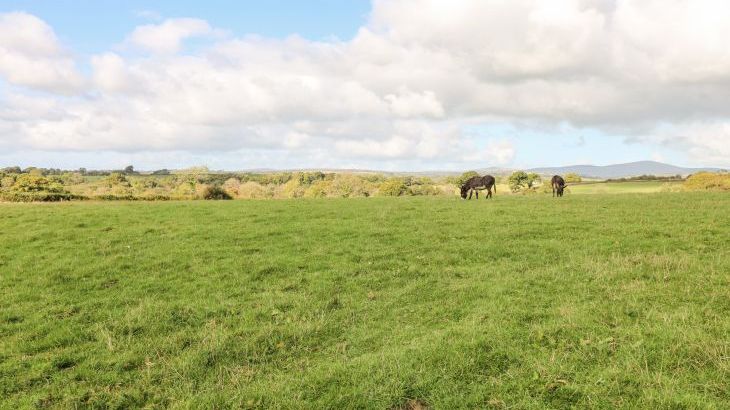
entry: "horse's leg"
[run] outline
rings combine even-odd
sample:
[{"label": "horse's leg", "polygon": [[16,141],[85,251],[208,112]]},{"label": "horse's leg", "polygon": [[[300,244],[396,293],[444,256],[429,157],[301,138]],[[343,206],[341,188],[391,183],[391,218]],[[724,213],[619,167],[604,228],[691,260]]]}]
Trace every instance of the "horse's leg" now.
[{"label": "horse's leg", "polygon": [[470,189],[469,194],[469,199],[468,197],[469,201],[472,197],[473,191],[474,193],[473,189]]},{"label": "horse's leg", "polygon": [[476,198],[478,201],[479,195],[479,190],[476,190]]},{"label": "horse's leg", "polygon": [[488,188],[488,193],[486,197],[486,199],[491,199],[492,197],[492,192],[491,188]]}]

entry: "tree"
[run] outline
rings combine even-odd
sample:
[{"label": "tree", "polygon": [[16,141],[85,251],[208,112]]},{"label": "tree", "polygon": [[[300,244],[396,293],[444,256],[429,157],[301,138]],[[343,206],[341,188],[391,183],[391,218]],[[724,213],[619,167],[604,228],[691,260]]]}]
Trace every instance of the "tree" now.
[{"label": "tree", "polygon": [[537,182],[541,182],[541,178],[538,174],[533,172],[534,173],[528,173],[527,175],[527,179],[526,183],[528,188],[532,188],[535,183]]},{"label": "tree", "polygon": [[524,188],[528,186],[529,177],[527,173],[523,171],[514,171],[508,179],[508,184],[512,192],[518,192]]},{"label": "tree", "polygon": [[12,167],[7,167],[2,169],[2,171],[3,171],[10,174],[18,174],[22,173],[22,169],[18,166],[10,166]]},{"label": "tree", "polygon": [[131,175],[135,174],[134,168],[132,165],[128,165],[128,166],[124,168],[124,172],[122,172],[126,175]]},{"label": "tree", "polygon": [[466,181],[475,176],[479,176],[478,172],[471,170],[473,171],[469,171],[465,172],[460,176],[455,179],[455,184],[459,187],[460,187],[466,183]]}]

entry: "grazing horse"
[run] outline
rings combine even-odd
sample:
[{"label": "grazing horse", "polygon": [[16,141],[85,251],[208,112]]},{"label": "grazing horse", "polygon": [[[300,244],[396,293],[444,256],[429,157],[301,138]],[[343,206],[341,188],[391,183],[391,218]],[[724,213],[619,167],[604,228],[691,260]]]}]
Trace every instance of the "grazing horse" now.
[{"label": "grazing horse", "polygon": [[460,188],[460,192],[462,199],[467,199],[467,193],[469,194],[468,199],[471,199],[472,193],[476,192],[476,199],[478,199],[479,191],[480,190],[486,189],[488,192],[485,198],[486,199],[492,198],[492,189],[493,187],[496,194],[496,182],[494,177],[490,175],[487,175],[482,177],[475,176],[467,180]]},{"label": "grazing horse", "polygon": [[562,197],[563,196],[564,188],[566,187],[566,183],[562,177],[558,175],[554,175],[551,180],[551,183],[553,196],[554,198],[556,194],[556,192],[558,197]]}]

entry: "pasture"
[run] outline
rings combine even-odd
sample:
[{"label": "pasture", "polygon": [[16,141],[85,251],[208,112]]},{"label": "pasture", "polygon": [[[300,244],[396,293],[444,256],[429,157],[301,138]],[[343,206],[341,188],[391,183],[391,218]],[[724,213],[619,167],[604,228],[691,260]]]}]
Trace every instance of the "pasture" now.
[{"label": "pasture", "polygon": [[54,204],[0,204],[0,408],[413,408],[729,408],[730,398],[730,194],[716,193],[595,195],[509,196],[500,188],[492,201],[418,197],[207,202],[85,202]]},{"label": "pasture", "polygon": [[606,194],[629,193],[656,193],[677,190],[681,190],[682,185],[682,181],[638,181],[616,182],[589,182],[591,181],[577,184],[570,184],[566,190],[566,195],[575,194]]}]

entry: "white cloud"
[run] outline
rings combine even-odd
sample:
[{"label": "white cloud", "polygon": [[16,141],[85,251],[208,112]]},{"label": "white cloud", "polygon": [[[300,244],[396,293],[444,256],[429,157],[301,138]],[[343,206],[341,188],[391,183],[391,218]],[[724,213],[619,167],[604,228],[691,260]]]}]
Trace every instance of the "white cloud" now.
[{"label": "white cloud", "polygon": [[[135,28],[127,43],[151,52],[147,55],[104,52],[90,58],[92,72],[86,80],[75,70],[76,62],[64,52],[50,27],[32,15],[13,13],[0,17],[0,55],[0,76],[15,85],[66,93],[87,83],[87,93],[76,97],[31,94],[21,88],[8,91],[0,101],[0,143],[20,149],[53,150],[192,151],[255,149],[280,150],[309,159],[319,156],[380,161],[482,161],[484,166],[510,164],[518,153],[509,140],[488,140],[485,148],[463,131],[466,125],[509,122],[526,128],[568,125],[623,135],[686,152],[695,163],[730,164],[730,131],[730,50],[724,43],[730,36],[730,3],[716,0],[627,1],[623,0],[487,0],[481,1],[375,0],[370,21],[349,41],[310,41],[294,35],[281,40],[257,37],[225,38],[206,21],[192,18],[171,19]],[[181,53],[185,39],[204,36],[209,40],[194,52]]]},{"label": "white cloud", "polygon": [[114,53],[105,53],[105,54],[93,56],[91,60],[93,71],[93,83],[100,91],[112,93],[116,92],[123,93],[137,89],[141,89],[139,82],[139,78],[135,78],[131,72],[129,67],[123,58]]},{"label": "white cloud", "polygon": [[485,148],[473,151],[464,157],[464,160],[470,162],[480,162],[500,166],[511,164],[515,157],[516,151],[512,142],[504,139],[498,140],[490,139]]},{"label": "white cloud", "polygon": [[725,166],[730,165],[730,120],[722,121],[698,122],[688,122],[678,125],[666,125],[659,128],[655,134],[647,136],[640,136],[636,138],[638,141],[659,144],[686,152],[690,158],[700,162]]},{"label": "white cloud", "polygon": [[191,18],[175,18],[168,19],[159,24],[150,24],[137,27],[131,34],[128,39],[130,43],[143,49],[153,52],[171,54],[180,50],[183,40],[194,37],[213,34],[213,30],[207,21],[201,19]]},{"label": "white cloud", "polygon": [[407,88],[404,87],[399,90],[398,94],[387,94],[384,98],[390,105],[391,110],[394,115],[405,118],[412,117],[428,117],[439,118],[444,116],[444,110],[441,104],[437,99],[432,91],[425,91],[420,94],[409,91]]},{"label": "white cloud", "polygon": [[0,13],[0,76],[6,79],[11,84],[30,87],[37,89],[63,93],[73,93],[78,91],[83,87],[84,79],[77,70],[74,61],[62,48],[51,27],[35,16],[21,12],[13,13]]}]

